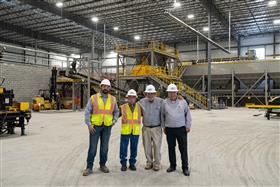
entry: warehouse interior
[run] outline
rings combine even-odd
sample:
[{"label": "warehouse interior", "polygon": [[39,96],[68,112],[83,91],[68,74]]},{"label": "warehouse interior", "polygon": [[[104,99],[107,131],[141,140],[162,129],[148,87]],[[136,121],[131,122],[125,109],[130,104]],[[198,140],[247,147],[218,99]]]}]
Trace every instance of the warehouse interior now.
[{"label": "warehouse interior", "polygon": [[[280,133],[279,129],[280,121],[280,0],[42,0],[38,1],[26,0],[0,0],[0,96],[1,186],[143,186],[280,186]],[[179,170],[170,174],[165,172],[169,165],[166,138],[162,137],[162,169],[157,172],[144,170],[146,160],[141,137],[138,142],[137,171],[121,172],[119,162],[121,118],[113,128],[109,145],[108,166],[111,172],[103,175],[96,167],[90,177],[83,177],[82,172],[85,167],[88,144],[88,130],[84,121],[84,116],[86,105],[91,96],[100,92],[100,82],[107,78],[111,83],[110,94],[116,97],[118,106],[125,104],[127,92],[131,89],[136,90],[139,100],[145,97],[144,91],[147,85],[155,85],[157,97],[166,98],[168,84],[174,84],[178,87],[179,93],[188,103],[192,116],[192,127],[188,137],[189,162],[191,174],[188,178],[181,175]],[[178,161],[181,154],[177,154]],[[98,153],[96,161],[100,158]]]}]

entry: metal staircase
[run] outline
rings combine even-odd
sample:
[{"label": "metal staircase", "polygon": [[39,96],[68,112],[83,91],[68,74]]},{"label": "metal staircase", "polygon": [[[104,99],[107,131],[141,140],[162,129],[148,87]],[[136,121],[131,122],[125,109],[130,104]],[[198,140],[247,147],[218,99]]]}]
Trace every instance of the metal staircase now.
[{"label": "metal staircase", "polygon": [[182,95],[188,99],[186,100],[188,100],[193,103],[198,107],[202,109],[207,109],[208,105],[208,102],[206,97],[186,84],[183,83],[181,79],[173,79],[169,77],[165,76],[151,76],[152,79],[157,82],[164,87],[167,88],[168,84],[174,83],[175,84],[176,84]]},{"label": "metal staircase", "polygon": [[198,107],[203,109],[207,109],[208,105],[208,101],[206,97],[200,93],[183,82],[180,76],[184,73],[185,69],[185,67],[180,67],[176,69],[175,68],[172,72],[168,72],[165,68],[147,65],[138,65],[134,67],[130,73],[128,73],[130,78],[134,77],[132,76],[138,76],[149,77],[156,82],[161,85],[166,89],[168,85],[172,83],[176,84],[178,88],[184,97],[186,97],[189,101],[193,103]]}]

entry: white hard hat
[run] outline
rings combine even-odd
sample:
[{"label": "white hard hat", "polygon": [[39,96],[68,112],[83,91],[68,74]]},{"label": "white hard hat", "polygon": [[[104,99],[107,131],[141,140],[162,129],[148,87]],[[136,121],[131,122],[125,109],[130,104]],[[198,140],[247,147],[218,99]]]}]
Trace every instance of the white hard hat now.
[{"label": "white hard hat", "polygon": [[169,84],[167,88],[167,92],[178,92],[177,86],[174,84]]},{"label": "white hard hat", "polygon": [[145,93],[156,93],[155,87],[152,85],[148,85],[146,88]]},{"label": "white hard hat", "polygon": [[100,86],[103,85],[111,86],[111,84],[109,80],[107,79],[105,79],[101,81]]},{"label": "white hard hat", "polygon": [[138,97],[136,91],[134,89],[130,89],[127,94],[127,96],[133,96]]}]

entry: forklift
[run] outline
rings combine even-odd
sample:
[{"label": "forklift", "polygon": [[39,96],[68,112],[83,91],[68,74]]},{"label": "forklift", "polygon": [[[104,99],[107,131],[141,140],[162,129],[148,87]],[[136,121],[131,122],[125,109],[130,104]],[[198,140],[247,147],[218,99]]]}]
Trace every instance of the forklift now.
[{"label": "forklift", "polygon": [[0,86],[0,134],[6,134],[4,133],[11,134],[15,134],[14,128],[16,127],[20,127],[21,129],[21,135],[25,135],[25,127],[28,123],[31,118],[31,112],[29,108],[29,103],[27,102],[18,102],[14,101],[14,95],[13,90],[8,90],[3,87],[1,87],[2,83]]}]

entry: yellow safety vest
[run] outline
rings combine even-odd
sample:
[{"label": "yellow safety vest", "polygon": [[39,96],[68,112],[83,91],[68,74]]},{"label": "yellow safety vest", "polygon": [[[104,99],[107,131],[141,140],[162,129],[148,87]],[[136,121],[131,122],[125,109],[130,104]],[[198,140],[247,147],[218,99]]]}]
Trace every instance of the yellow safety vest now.
[{"label": "yellow safety vest", "polygon": [[113,113],[116,102],[116,98],[113,96],[109,94],[105,104],[104,103],[103,101],[100,93],[94,94],[91,98],[93,108],[91,118],[91,124],[93,125],[100,126],[103,124],[106,126],[111,126],[113,122]]},{"label": "yellow safety vest", "polygon": [[129,135],[131,134],[136,135],[140,135],[141,119],[141,109],[139,104],[137,102],[136,104],[133,113],[132,113],[130,108],[128,104],[125,104],[121,106],[122,117],[122,121],[121,134],[124,135]]}]

